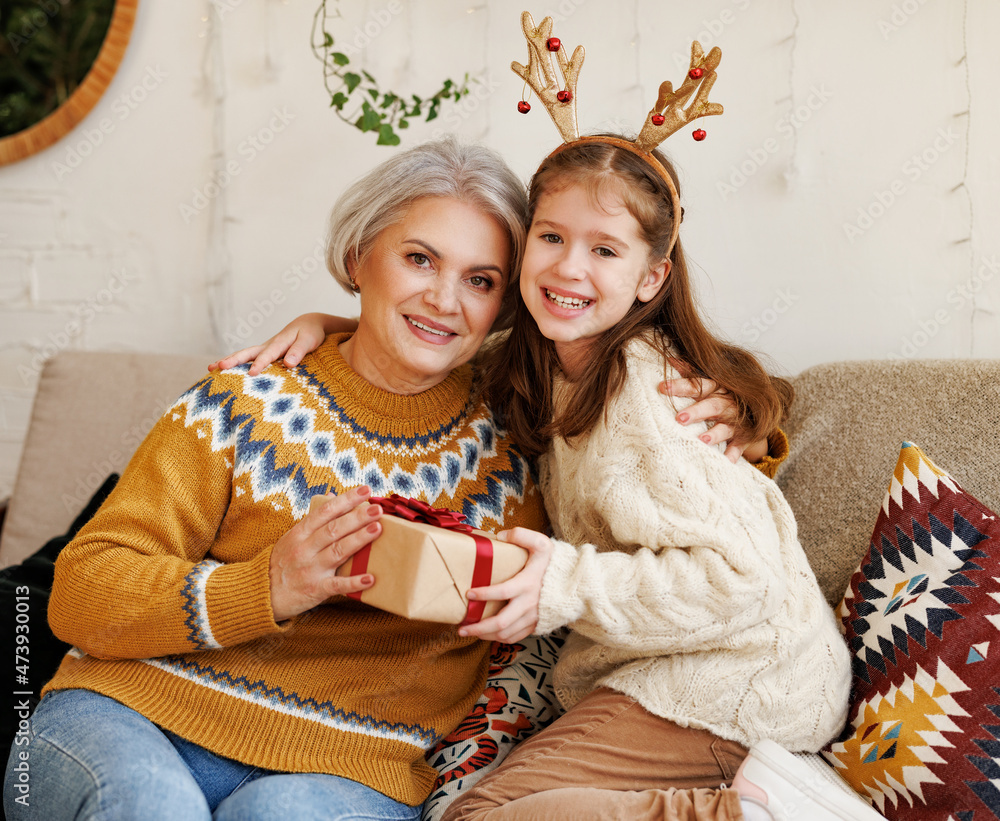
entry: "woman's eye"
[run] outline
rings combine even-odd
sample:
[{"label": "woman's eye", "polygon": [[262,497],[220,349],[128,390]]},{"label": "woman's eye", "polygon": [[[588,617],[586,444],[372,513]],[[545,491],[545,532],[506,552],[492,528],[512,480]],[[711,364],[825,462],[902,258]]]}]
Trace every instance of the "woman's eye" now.
[{"label": "woman's eye", "polygon": [[468,281],[473,287],[485,290],[490,290],[493,286],[493,281],[490,277],[482,275],[475,275],[470,277]]},{"label": "woman's eye", "polygon": [[429,258],[424,253],[411,253],[409,257],[413,263],[419,267],[427,267],[431,264]]}]

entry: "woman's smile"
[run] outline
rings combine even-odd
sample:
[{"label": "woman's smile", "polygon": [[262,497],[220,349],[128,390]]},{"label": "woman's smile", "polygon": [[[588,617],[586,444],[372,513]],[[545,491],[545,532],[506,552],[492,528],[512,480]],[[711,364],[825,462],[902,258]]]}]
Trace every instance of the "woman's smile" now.
[{"label": "woman's smile", "polygon": [[449,328],[422,316],[404,315],[417,337],[433,344],[446,344],[457,335]]},{"label": "woman's smile", "polygon": [[441,382],[455,368],[473,358],[487,336],[500,310],[510,263],[510,244],[506,233],[499,223],[476,206],[450,197],[424,197],[413,202],[400,221],[383,230],[362,258],[350,266],[360,292],[362,307],[357,333],[341,345],[342,354],[354,370],[371,383],[395,393],[415,394]]}]

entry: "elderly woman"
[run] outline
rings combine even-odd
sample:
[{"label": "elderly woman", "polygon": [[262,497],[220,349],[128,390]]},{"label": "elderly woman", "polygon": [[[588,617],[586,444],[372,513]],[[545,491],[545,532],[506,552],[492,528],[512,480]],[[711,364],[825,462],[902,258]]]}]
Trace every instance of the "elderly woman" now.
[{"label": "elderly woman", "polygon": [[[356,333],[332,336],[294,369],[272,368],[252,377],[246,367],[209,375],[171,406],[139,448],[109,500],[58,559],[49,615],[55,634],[73,645],[32,718],[30,744],[13,747],[5,790],[7,818],[266,819],[415,818],[436,777],[423,754],[463,719],[485,685],[489,645],[447,626],[403,619],[345,597],[374,583],[370,576],[337,577],[335,570],[380,533],[380,506],[365,504],[370,494],[398,493],[464,512],[475,527],[546,529],[543,507],[524,458],[499,435],[492,413],[477,394],[470,361],[501,314],[524,243],[524,187],[498,156],[483,147],[433,142],[396,155],[349,188],[331,214],[330,266],[341,283],[364,295]],[[30,761],[30,801],[16,801],[14,766]],[[336,498],[309,514],[311,496],[330,493]]]}]

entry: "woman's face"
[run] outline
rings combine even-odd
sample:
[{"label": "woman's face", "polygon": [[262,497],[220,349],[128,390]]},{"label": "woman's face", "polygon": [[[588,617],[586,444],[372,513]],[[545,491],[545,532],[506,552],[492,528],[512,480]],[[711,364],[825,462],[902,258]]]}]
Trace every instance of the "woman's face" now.
[{"label": "woman's face", "polygon": [[401,221],[381,231],[363,262],[347,266],[360,291],[361,309],[358,331],[343,351],[352,367],[368,381],[397,393],[418,393],[442,381],[454,368],[470,360],[482,345],[498,314],[508,276],[510,255],[508,234],[495,219],[471,204],[447,197],[424,197],[413,202]]}]

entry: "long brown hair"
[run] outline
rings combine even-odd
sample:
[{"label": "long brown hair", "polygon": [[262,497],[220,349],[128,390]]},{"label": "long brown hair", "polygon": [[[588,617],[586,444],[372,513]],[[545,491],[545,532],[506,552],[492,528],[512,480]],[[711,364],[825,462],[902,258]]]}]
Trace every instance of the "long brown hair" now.
[{"label": "long brown hair", "polygon": [[[594,339],[592,366],[571,386],[572,395],[557,415],[553,407],[553,379],[560,370],[554,343],[543,337],[521,298],[517,300],[513,328],[491,343],[481,358],[487,394],[507,430],[524,452],[533,457],[543,453],[554,435],[570,439],[590,432],[625,382],[627,364],[625,348],[632,339],[644,334],[653,338],[663,356],[674,355],[687,364],[693,376],[711,379],[734,396],[740,426],[750,442],[770,434],[783,420],[795,394],[789,382],[770,375],[750,352],[716,338],[705,325],[695,303],[683,250],[679,239],[670,253],[671,271],[657,295],[647,303],[636,300],[623,320]],[[599,203],[606,194],[617,195],[640,225],[640,233],[650,248],[650,263],[665,258],[674,218],[666,185],[642,158],[610,144],[590,143],[570,146],[542,162],[529,187],[529,221],[542,194],[569,185],[582,185]],[[658,150],[656,154],[679,188],[676,170]]]}]

